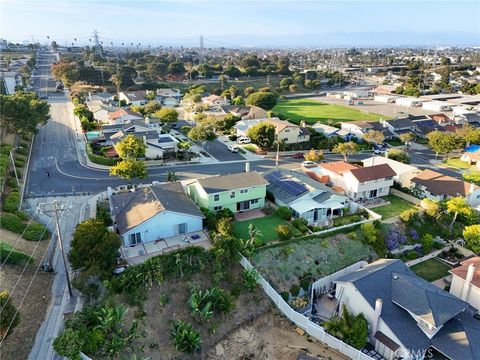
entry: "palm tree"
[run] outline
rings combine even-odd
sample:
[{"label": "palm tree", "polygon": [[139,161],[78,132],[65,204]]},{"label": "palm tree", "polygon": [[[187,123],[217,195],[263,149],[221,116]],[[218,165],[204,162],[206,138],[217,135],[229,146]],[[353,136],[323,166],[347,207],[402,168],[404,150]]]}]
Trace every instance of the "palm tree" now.
[{"label": "palm tree", "polygon": [[451,213],[455,213],[451,222],[449,228],[452,228],[457,218],[458,214],[466,215],[470,213],[472,209],[465,199],[461,197],[454,197],[447,201],[446,206],[447,204],[447,212],[451,214]]}]

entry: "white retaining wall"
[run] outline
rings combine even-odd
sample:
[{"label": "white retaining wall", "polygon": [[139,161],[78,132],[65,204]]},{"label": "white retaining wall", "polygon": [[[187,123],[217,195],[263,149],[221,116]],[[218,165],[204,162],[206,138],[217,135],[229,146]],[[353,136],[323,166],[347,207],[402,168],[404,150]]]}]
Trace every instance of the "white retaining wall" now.
[{"label": "white retaining wall", "polygon": [[312,288],[315,290],[316,294],[323,294],[329,292],[329,290],[333,288],[333,283],[340,277],[355,271],[369,263],[366,261],[360,261],[347,267],[334,273],[320,279],[319,279],[312,284]]},{"label": "white retaining wall", "polygon": [[[295,311],[271,286],[261,275],[259,275],[257,281],[262,287],[265,292],[288,319],[296,324],[300,328],[316,339],[326,344],[352,359],[359,360],[372,360],[373,358],[352,347],[327,333],[323,327],[311,321],[305,316]],[[242,256],[240,262],[240,263],[245,269],[250,270],[255,269],[246,258]],[[357,263],[351,266],[359,264]]]}]

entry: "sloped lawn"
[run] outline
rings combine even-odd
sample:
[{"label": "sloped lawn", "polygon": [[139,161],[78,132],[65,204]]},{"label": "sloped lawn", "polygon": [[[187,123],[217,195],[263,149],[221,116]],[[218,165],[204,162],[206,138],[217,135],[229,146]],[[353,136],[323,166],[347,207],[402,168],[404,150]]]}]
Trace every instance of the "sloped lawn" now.
[{"label": "sloped lawn", "polygon": [[372,208],[372,211],[381,215],[383,219],[386,219],[400,215],[404,211],[409,209],[416,208],[416,206],[396,196],[392,195],[388,195],[383,199],[390,201],[390,204],[378,207]]},{"label": "sloped lawn", "polygon": [[296,229],[289,223],[276,215],[270,215],[260,218],[252,219],[243,221],[239,221],[235,222],[233,228],[235,236],[241,239],[249,239],[250,236],[248,231],[250,223],[254,225],[256,229],[258,229],[261,234],[256,237],[260,240],[265,243],[267,243],[278,239],[277,233],[275,229],[278,225],[284,224],[289,226],[292,230],[293,236],[299,236],[300,232]]}]

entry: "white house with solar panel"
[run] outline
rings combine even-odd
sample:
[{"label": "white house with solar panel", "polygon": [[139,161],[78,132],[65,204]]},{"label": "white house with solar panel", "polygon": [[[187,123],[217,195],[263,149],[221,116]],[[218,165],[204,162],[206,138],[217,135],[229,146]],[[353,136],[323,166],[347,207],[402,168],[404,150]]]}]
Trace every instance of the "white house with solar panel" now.
[{"label": "white house with solar panel", "polygon": [[278,206],[287,206],[292,210],[294,217],[302,218],[308,221],[308,225],[324,225],[334,216],[342,216],[345,209],[351,207],[347,197],[333,190],[325,185],[314,180],[302,173],[288,170],[278,169],[264,173],[264,177],[269,183],[267,190],[274,198],[274,203]]}]

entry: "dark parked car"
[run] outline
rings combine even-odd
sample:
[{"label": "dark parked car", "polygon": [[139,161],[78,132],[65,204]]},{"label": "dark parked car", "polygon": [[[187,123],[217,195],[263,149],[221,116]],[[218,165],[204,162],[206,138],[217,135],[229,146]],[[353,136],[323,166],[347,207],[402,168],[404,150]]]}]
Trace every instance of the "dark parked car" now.
[{"label": "dark parked car", "polygon": [[302,153],[297,153],[291,156],[295,159],[302,159],[304,158],[304,154]]}]

